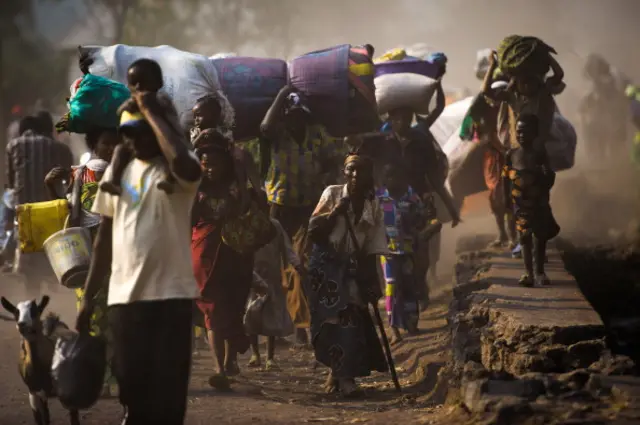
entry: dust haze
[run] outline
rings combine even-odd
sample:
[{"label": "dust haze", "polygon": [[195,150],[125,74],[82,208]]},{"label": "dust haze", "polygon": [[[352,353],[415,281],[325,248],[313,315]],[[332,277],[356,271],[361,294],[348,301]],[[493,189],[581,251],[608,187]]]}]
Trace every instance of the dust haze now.
[{"label": "dust haze", "polygon": [[[552,206],[565,234],[592,232],[594,237],[606,238],[612,227],[625,228],[635,213],[636,190],[632,189],[633,173],[629,169],[629,152],[620,152],[619,166],[601,167],[586,160],[580,141],[580,130],[577,115],[577,104],[590,86],[581,73],[584,60],[589,53],[599,53],[619,71],[633,81],[640,81],[640,51],[636,41],[640,39],[640,0],[474,0],[411,0],[379,1],[302,0],[295,3],[295,11],[284,12],[291,3],[284,1],[272,1],[273,7],[284,9],[272,22],[257,22],[265,32],[271,27],[287,26],[290,35],[288,48],[278,45],[242,45],[236,53],[243,55],[280,56],[283,51],[292,56],[332,45],[346,43],[372,43],[378,53],[394,47],[423,43],[431,49],[445,52],[450,60],[444,81],[446,88],[477,90],[480,84],[473,72],[477,50],[496,46],[504,36],[515,33],[539,36],[558,51],[558,59],[566,73],[567,90],[557,99],[560,110],[575,126],[579,136],[576,165],[573,169],[559,174],[552,196]],[[463,217],[464,222],[455,232],[446,227],[443,236],[443,256],[439,270],[447,270],[454,259],[455,238],[464,234],[493,232],[494,222],[486,213],[479,217]],[[621,186],[625,190],[613,190]]]}]

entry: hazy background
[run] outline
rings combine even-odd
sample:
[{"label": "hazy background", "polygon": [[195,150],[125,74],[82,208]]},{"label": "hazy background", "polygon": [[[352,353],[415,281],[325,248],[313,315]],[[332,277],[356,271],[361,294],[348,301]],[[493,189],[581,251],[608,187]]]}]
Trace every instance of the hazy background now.
[{"label": "hazy background", "polygon": [[[567,90],[558,98],[559,107],[569,119],[574,120],[576,105],[589,87],[580,73],[586,54],[598,52],[632,80],[640,83],[640,0],[257,0],[0,0],[0,128],[4,128],[10,117],[9,110],[19,104],[26,112],[39,98],[60,114],[64,112],[69,83],[80,75],[76,62],[76,46],[80,44],[110,45],[116,43],[139,45],[167,44],[209,56],[220,52],[288,58],[313,50],[345,43],[355,44],[372,43],[380,54],[393,47],[423,43],[448,55],[450,63],[444,81],[446,88],[478,90],[479,84],[473,73],[477,50],[496,46],[503,37],[515,33],[539,36],[557,49],[559,61],[566,71]],[[570,201],[564,201],[564,208],[570,212],[577,207]],[[560,176],[561,184],[566,175],[581,173],[579,167]],[[479,226],[491,232],[492,224],[488,222]],[[565,186],[569,192],[576,192],[572,183]],[[562,188],[556,188],[553,193],[564,193]]]}]

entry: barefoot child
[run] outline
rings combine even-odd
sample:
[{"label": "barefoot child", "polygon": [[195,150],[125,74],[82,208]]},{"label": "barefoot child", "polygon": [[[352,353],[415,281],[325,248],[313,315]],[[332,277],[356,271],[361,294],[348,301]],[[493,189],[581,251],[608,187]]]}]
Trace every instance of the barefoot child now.
[{"label": "barefoot child", "polygon": [[551,170],[545,147],[538,137],[538,118],[533,115],[521,115],[517,123],[516,132],[518,145],[508,151],[506,171],[511,182],[511,193],[516,221],[516,227],[519,233],[525,268],[525,273],[520,280],[520,284],[524,286],[541,286],[551,284],[544,271],[546,243],[559,233],[560,229],[553,216],[549,202],[551,189],[555,180],[555,173]]},{"label": "barefoot child", "polygon": [[[274,323],[263,324],[261,335],[267,336],[267,353],[266,370],[278,369],[274,361],[275,341],[276,337],[285,337],[293,333],[293,325],[287,309],[285,291],[282,285],[282,271],[290,265],[297,269],[300,269],[300,261],[292,246],[289,238],[279,222],[272,218],[272,222],[277,229],[278,234],[271,243],[260,249],[255,255],[255,263],[254,267],[257,274],[263,278],[267,285],[267,294],[270,298],[269,302],[273,314]],[[258,343],[258,335],[250,335],[252,354],[248,367],[261,367],[261,361]]]},{"label": "barefoot child", "polygon": [[393,333],[391,343],[395,344],[401,340],[400,327],[412,334],[416,333],[419,313],[419,300],[417,295],[418,283],[415,270],[415,259],[419,244],[428,243],[428,239],[440,230],[442,225],[431,217],[428,210],[422,200],[409,184],[404,168],[397,164],[387,164],[383,170],[383,186],[378,190],[377,195],[384,214],[384,221],[390,254],[381,257],[386,287],[386,308]]},{"label": "barefoot child", "polygon": [[[127,166],[133,158],[132,140],[150,138],[154,137],[151,126],[145,119],[135,101],[131,98],[120,107],[120,126],[119,130],[125,142],[115,149],[112,161],[113,175],[112,180],[103,180],[99,186],[103,191],[116,196],[122,194],[121,180]],[[127,73],[128,87],[132,94],[137,93],[153,94],[155,101],[151,103],[154,111],[168,127],[169,132],[182,132],[179,125],[177,113],[170,99],[159,91],[163,85],[162,69],[155,61],[148,59],[140,59],[130,66]],[[157,187],[167,193],[173,193],[175,181],[172,175],[167,168],[167,177],[162,181],[158,182]],[[172,167],[168,163],[166,167]]]}]

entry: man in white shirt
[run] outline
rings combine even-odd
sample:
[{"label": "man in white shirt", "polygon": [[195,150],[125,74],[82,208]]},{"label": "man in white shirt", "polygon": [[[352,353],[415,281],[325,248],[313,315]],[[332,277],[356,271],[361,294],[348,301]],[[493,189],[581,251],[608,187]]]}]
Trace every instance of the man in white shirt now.
[{"label": "man in white shirt", "polygon": [[[92,211],[102,216],[95,242],[91,267],[85,288],[86,294],[78,316],[76,327],[81,332],[87,332],[93,307],[93,300],[105,275],[111,270],[108,294],[108,313],[110,330],[113,336],[113,369],[118,382],[121,404],[127,409],[123,425],[138,425],[157,424],[176,425],[184,423],[191,362],[192,305],[199,293],[192,269],[190,243],[191,228],[190,211],[201,177],[201,168],[197,159],[181,138],[183,133],[175,131],[177,119],[158,104],[154,93],[134,91],[129,105],[132,110],[137,106],[142,114],[140,126],[123,133],[131,144],[136,157],[127,166],[122,177],[122,195],[116,196],[98,190]],[[176,181],[174,192],[170,194],[158,188],[157,183],[166,179],[167,163]],[[111,179],[113,170],[108,167],[103,178]]]}]

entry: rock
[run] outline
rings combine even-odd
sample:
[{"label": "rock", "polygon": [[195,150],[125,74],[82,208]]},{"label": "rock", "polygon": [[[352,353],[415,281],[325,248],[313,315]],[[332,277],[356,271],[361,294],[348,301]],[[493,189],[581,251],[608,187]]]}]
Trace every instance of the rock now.
[{"label": "rock", "polygon": [[605,352],[598,361],[589,366],[589,370],[609,376],[624,375],[631,375],[636,374],[637,370],[632,360],[626,356],[612,356],[609,352]]},{"label": "rock", "polygon": [[522,423],[523,420],[531,417],[534,411],[529,403],[521,399],[514,397],[505,397],[494,407],[495,414],[487,423],[498,425],[508,425]]},{"label": "rock", "polygon": [[517,379],[512,381],[496,380],[489,380],[487,383],[487,394],[494,396],[507,396],[509,395],[530,400],[535,400],[540,395],[544,394],[546,390],[543,380],[533,379]]},{"label": "rock", "polygon": [[479,380],[484,379],[489,377],[489,372],[483,367],[481,363],[473,361],[469,361],[464,365],[463,372],[463,379],[470,381],[475,380]]},{"label": "rock", "polygon": [[569,346],[567,350],[567,359],[565,364],[567,368],[586,368],[599,360],[605,348],[604,340],[589,340],[587,341],[581,341]]},{"label": "rock", "polygon": [[611,390],[611,384],[606,381],[603,376],[592,374],[589,379],[584,388],[594,394],[600,396],[606,396],[610,394]]},{"label": "rock", "polygon": [[594,402],[597,400],[589,391],[585,390],[576,390],[574,391],[570,391],[566,393],[559,395],[559,399],[564,401],[575,402]]},{"label": "rock", "polygon": [[540,353],[547,358],[551,362],[555,365],[555,372],[559,372],[564,371],[564,367],[565,359],[567,356],[567,346],[559,344],[553,344],[555,345],[544,346],[540,348]]},{"label": "rock", "polygon": [[483,398],[486,388],[485,388],[487,380],[476,380],[463,383],[461,391],[463,404],[470,412],[485,412],[487,399],[483,400]]},{"label": "rock", "polygon": [[579,369],[574,371],[562,374],[557,376],[556,379],[559,382],[566,385],[570,390],[582,390],[591,378],[591,374],[585,369]]}]

